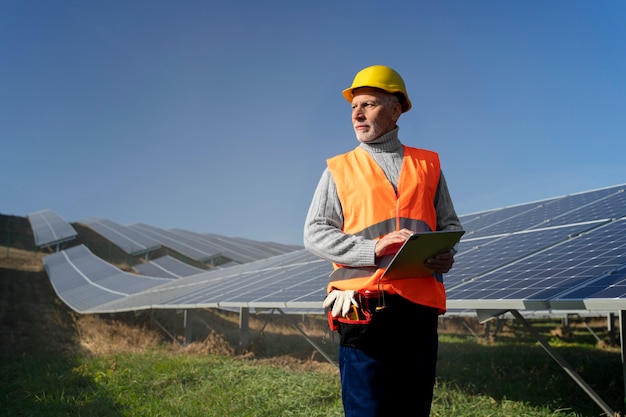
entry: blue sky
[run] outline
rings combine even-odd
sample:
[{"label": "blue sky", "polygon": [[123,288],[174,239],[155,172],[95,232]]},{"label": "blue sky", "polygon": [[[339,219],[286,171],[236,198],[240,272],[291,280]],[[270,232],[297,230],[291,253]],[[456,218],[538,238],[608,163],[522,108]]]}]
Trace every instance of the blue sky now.
[{"label": "blue sky", "polygon": [[134,223],[301,245],[303,221],[326,158],[357,146],[350,120],[350,106],[341,95],[359,69],[376,63],[394,67],[404,78],[414,108],[399,119],[400,138],[406,144],[438,151],[457,211],[464,214],[626,183],[626,2],[618,0],[580,1],[571,0],[313,1],[0,1],[0,213],[19,216],[50,208],[70,223],[97,216],[127,225]]}]

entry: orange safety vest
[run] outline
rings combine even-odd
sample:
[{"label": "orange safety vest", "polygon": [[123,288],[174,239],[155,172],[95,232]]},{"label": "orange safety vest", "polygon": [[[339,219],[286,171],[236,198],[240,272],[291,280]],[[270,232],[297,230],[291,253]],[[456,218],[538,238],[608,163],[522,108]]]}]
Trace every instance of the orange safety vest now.
[{"label": "orange safety vest", "polygon": [[[336,185],[343,212],[344,222],[342,229],[344,233],[357,235],[370,239],[378,239],[388,233],[405,228],[417,232],[436,230],[437,218],[434,202],[440,177],[440,161],[436,152],[404,146],[404,156],[397,187],[397,194],[381,168],[366,151],[358,147],[347,153],[336,156],[327,160],[327,164]],[[334,270],[327,288],[329,293],[332,289],[349,290],[382,290],[392,294],[396,293],[416,303],[436,308],[443,314],[446,309],[446,297],[444,285],[435,275],[411,278],[382,283],[378,282],[385,269],[381,267],[350,267],[333,263]]]}]

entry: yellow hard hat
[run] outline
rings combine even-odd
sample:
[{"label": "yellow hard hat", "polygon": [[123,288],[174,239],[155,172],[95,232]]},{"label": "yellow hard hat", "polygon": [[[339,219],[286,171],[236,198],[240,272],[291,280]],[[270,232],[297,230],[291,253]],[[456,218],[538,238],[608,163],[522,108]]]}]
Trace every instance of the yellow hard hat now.
[{"label": "yellow hard hat", "polygon": [[355,77],[351,86],[341,92],[348,102],[352,103],[353,95],[354,90],[361,87],[373,87],[378,88],[398,96],[402,109],[403,113],[408,111],[412,106],[407,94],[405,85],[401,76],[393,69],[383,65],[373,65],[365,68],[358,72]]}]

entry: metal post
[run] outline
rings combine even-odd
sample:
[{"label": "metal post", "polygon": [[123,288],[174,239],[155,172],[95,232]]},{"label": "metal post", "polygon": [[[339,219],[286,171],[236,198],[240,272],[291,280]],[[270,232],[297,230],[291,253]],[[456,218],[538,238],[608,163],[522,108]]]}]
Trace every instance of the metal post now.
[{"label": "metal post", "polygon": [[[624,341],[624,336],[626,333],[626,322],[624,322],[624,316],[625,310],[619,310],[619,339],[621,347],[622,353],[622,372],[624,376],[624,390],[626,390],[626,365],[624,361],[626,350],[625,352],[626,347]],[[625,392],[623,401],[626,406],[626,392]]]},{"label": "metal post", "polygon": [[608,416],[614,416],[615,412],[603,400],[583,379],[549,344],[539,333],[536,329],[532,327],[528,321],[516,310],[509,310],[531,333],[545,350],[563,369],[587,394]]},{"label": "metal post", "polygon": [[615,346],[616,342],[615,334],[616,330],[615,323],[615,314],[613,313],[608,313],[607,320],[607,326],[609,341],[609,345],[611,346]]},{"label": "metal post", "polygon": [[184,311],[184,344],[185,346],[192,342],[192,328],[191,311],[190,311],[186,309]]},{"label": "metal post", "polygon": [[240,307],[240,319],[239,323],[240,331],[240,341],[239,343],[240,347],[244,348],[248,346],[249,340],[249,307]]}]

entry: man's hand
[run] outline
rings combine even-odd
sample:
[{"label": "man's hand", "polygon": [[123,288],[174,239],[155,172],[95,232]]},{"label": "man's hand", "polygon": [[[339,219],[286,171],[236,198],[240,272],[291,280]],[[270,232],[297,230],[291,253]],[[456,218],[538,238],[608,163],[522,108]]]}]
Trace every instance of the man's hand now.
[{"label": "man's hand", "polygon": [[430,269],[437,273],[447,273],[451,269],[454,262],[454,251],[448,251],[435,256],[426,260],[425,265]]},{"label": "man's hand", "polygon": [[379,258],[386,255],[395,255],[405,242],[413,233],[411,230],[405,228],[398,231],[395,231],[385,235],[378,240],[375,247],[375,256]]},{"label": "man's hand", "polygon": [[331,313],[333,317],[337,317],[341,314],[342,318],[344,316],[349,312],[351,305],[358,307],[358,303],[355,299],[355,290],[338,290],[336,289],[331,291],[325,299],[323,303],[323,307],[326,308],[333,306]]}]

